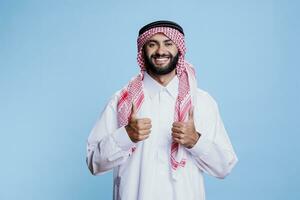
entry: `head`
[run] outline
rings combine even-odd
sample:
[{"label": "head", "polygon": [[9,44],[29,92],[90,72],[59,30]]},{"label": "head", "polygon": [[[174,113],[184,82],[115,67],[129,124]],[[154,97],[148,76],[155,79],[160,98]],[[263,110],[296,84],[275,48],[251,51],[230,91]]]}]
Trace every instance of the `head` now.
[{"label": "head", "polygon": [[143,55],[145,63],[146,70],[156,75],[164,75],[169,73],[175,70],[178,60],[179,56],[178,55],[178,49],[173,41],[165,35],[161,33],[157,33],[150,38],[143,47]]},{"label": "head", "polygon": [[173,22],[169,21],[157,21],[149,24],[141,28],[139,32],[138,43],[138,62],[140,66],[142,71],[146,70],[156,75],[164,75],[169,73],[177,69],[177,72],[180,71],[183,65],[185,52],[184,37],[183,29],[177,24]]}]

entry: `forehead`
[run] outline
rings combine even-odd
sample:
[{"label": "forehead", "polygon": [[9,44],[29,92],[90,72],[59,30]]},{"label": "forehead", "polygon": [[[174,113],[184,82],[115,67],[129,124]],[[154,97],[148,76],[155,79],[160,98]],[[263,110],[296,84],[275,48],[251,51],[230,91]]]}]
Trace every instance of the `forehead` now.
[{"label": "forehead", "polygon": [[148,41],[151,40],[149,41],[153,40],[158,41],[163,41],[170,40],[170,38],[168,38],[165,34],[161,33],[157,33],[155,34],[151,37],[150,37]]}]

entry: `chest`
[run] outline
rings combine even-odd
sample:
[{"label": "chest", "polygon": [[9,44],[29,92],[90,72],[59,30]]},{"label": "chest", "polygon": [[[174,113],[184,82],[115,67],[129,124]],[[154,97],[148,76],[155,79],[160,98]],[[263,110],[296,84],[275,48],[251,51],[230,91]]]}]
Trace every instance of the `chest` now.
[{"label": "chest", "polygon": [[174,121],[175,103],[175,98],[166,90],[162,90],[154,95],[150,96],[145,91],[145,97],[143,105],[139,111],[138,116],[142,118],[146,117],[151,119],[152,128],[151,130],[151,134],[149,138],[157,147],[163,147],[168,146],[172,143],[171,132],[172,125]]}]

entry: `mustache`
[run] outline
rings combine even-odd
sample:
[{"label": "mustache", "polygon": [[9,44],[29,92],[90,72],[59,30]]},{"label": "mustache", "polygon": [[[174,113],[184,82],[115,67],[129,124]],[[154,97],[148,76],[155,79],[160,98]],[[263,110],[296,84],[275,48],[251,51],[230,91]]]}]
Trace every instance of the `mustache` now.
[{"label": "mustache", "polygon": [[161,54],[155,53],[157,54],[151,55],[151,58],[155,58],[153,59],[160,58],[170,58],[173,56],[169,54]]}]

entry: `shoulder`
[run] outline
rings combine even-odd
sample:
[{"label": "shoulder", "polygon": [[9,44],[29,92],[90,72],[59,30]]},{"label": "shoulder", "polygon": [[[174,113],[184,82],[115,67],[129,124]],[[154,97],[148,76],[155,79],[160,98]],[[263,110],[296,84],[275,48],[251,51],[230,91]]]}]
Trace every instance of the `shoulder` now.
[{"label": "shoulder", "polygon": [[217,103],[213,97],[206,91],[199,88],[197,88],[196,96],[197,98],[197,103],[205,104],[206,106],[210,106],[214,108],[217,108]]},{"label": "shoulder", "polygon": [[213,118],[214,118],[219,111],[218,110],[218,105],[214,98],[206,91],[205,91],[201,89],[197,88],[196,97],[196,101],[195,105],[194,105],[197,111],[200,115],[208,117],[212,119]]},{"label": "shoulder", "polygon": [[[140,82],[140,75],[133,77],[123,88],[115,92],[110,98],[109,103],[108,101],[108,106],[110,106],[116,108],[120,98],[124,98],[124,90],[125,91],[127,91],[131,89],[135,89],[136,84],[139,80]],[[127,94],[126,92],[125,93]]]},{"label": "shoulder", "polygon": [[111,109],[115,111],[116,111],[117,106],[120,96],[120,94],[122,90],[119,90],[117,91],[112,95],[110,97],[106,106],[106,107]]}]

